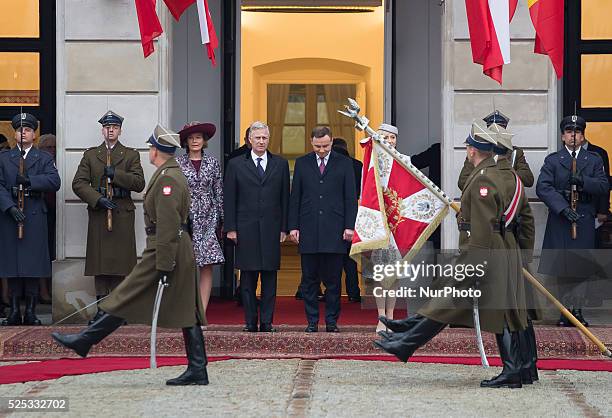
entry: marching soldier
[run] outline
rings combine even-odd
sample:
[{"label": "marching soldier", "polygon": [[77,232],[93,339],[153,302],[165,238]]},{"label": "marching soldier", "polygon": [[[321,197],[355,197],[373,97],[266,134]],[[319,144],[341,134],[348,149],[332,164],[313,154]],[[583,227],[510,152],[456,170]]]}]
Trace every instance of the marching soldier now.
[{"label": "marching soldier", "polygon": [[[525,187],[531,187],[534,183],[534,176],[525,158],[524,151],[520,148],[513,146],[512,150],[507,152],[512,167],[518,175]],[[494,124],[506,129],[509,123],[510,119],[497,110],[483,118],[489,129]],[[458,185],[459,189],[462,191],[468,177],[475,167],[466,159],[459,176]]]},{"label": "marching soldier", "polygon": [[163,295],[159,311],[159,326],[166,328],[182,327],[189,367],[180,377],[166,381],[167,385],[208,385],[207,362],[203,333],[199,324],[205,324],[204,313],[199,295],[193,247],[188,232],[190,194],[187,182],[174,157],[175,150],[180,147],[179,135],[158,125],[148,141],[150,162],[157,168],[151,179],[145,195],[144,206],[144,215],[147,237],[146,245],[141,261],[132,271],[111,293],[109,297],[100,303],[100,308],[103,312],[97,320],[77,334],[68,335],[57,333],[51,335],[60,344],[73,350],[82,357],[86,357],[92,346],[97,344],[123,324],[125,319],[131,323],[151,324],[158,282],[164,279],[169,285]]},{"label": "marching soldier", "polygon": [[[51,265],[47,235],[47,210],[44,199],[43,192],[56,192],[60,187],[61,181],[52,156],[33,147],[39,120],[29,113],[20,113],[13,118],[11,123],[15,133],[16,146],[9,151],[0,153],[0,246],[2,253],[0,260],[0,277],[8,278],[10,297],[10,313],[2,324],[11,326],[18,325],[41,325],[35,312],[39,290],[39,278],[51,277]],[[21,316],[20,301],[25,295],[26,301],[25,314]],[[23,205],[19,204],[20,193],[23,197]],[[19,169],[21,164],[24,172]]]},{"label": "marching soldier", "polygon": [[[589,250],[595,248],[595,225],[598,197],[609,193],[608,179],[600,156],[583,148],[586,121],[580,116],[573,115],[563,118],[560,125],[562,138],[564,145],[561,150],[547,156],[541,169],[536,188],[536,193],[549,209],[539,268],[540,273],[557,276],[560,288],[561,302],[570,307],[573,314],[583,325],[588,326],[588,322],[584,318],[582,312],[586,297],[587,278],[595,274],[596,263],[592,258]],[[561,316],[558,326],[572,326],[565,317]],[[571,193],[574,185],[577,193]],[[575,236],[572,235],[575,225]],[[574,194],[575,201],[571,202]],[[576,170],[572,170],[574,163]]]},{"label": "marching soldier", "polygon": [[[145,182],[139,154],[136,150],[128,148],[119,142],[123,118],[112,111],[108,111],[99,121],[102,126],[103,143],[85,151],[72,183],[73,192],[83,201],[88,204],[88,226],[85,276],[95,276],[95,288],[98,301],[111,292],[133,268],[137,262],[135,233],[134,229],[135,219],[135,206],[130,193],[144,190]],[[98,311],[90,323],[101,317],[102,312]]]},{"label": "marching soldier", "polygon": [[[521,259],[517,244],[510,245],[517,213],[529,213],[523,208],[526,203],[524,193],[513,172],[507,169],[499,170],[493,157],[493,147],[496,143],[495,133],[474,124],[470,136],[466,139],[468,159],[475,168],[468,178],[461,199],[461,212],[458,217],[460,255],[457,264],[477,266],[486,265],[484,276],[478,279],[476,274],[457,282],[453,277],[447,285],[458,291],[468,291],[478,289],[482,292],[479,299],[481,324],[483,330],[495,333],[504,368],[500,376],[481,382],[481,387],[521,387],[521,361],[518,332],[526,328],[521,272]],[[442,296],[432,299],[415,315],[403,320],[390,320],[384,317],[379,318],[388,328],[396,332],[386,339],[374,342],[377,346],[406,362],[412,354],[450,324],[474,327],[472,312],[472,297],[463,298]],[[439,279],[438,285],[445,286],[443,280]]]}]

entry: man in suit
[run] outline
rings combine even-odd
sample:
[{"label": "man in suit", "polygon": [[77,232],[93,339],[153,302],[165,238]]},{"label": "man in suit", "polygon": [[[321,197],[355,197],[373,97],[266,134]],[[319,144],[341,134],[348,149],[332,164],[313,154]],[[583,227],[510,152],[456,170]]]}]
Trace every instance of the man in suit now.
[{"label": "man in suit", "polygon": [[280,267],[281,252],[280,245],[286,239],[289,195],[289,166],[286,160],[267,151],[270,139],[269,128],[262,122],[254,122],[250,128],[249,139],[252,147],[250,152],[229,161],[224,182],[224,214],[227,237],[235,243],[235,266],[241,270],[241,290],[245,316],[245,332],[256,332],[258,320],[256,293],[258,279],[261,275],[261,300],[259,316],[259,332],[276,332],[272,325],[277,285],[277,272]]},{"label": "man in suit", "polygon": [[317,296],[317,288],[322,280],[326,288],[326,332],[339,332],[337,322],[340,312],[340,282],[344,255],[347,250],[348,243],[352,241],[357,210],[357,199],[353,165],[350,159],[332,151],[332,131],[327,127],[317,127],[312,130],[311,139],[313,152],[296,159],[289,209],[289,227],[291,239],[298,243],[301,260],[305,309],[308,325],[305,332],[318,332],[319,310]]},{"label": "man in suit", "polygon": [[[589,251],[595,247],[595,221],[598,209],[596,205],[600,196],[609,196],[608,176],[604,171],[603,161],[599,155],[583,148],[586,121],[581,117],[574,115],[565,117],[561,122],[560,127],[564,145],[561,150],[547,156],[541,169],[536,188],[536,193],[549,209],[539,268],[538,272],[558,277],[562,303],[570,306],[573,314],[583,325],[589,326],[581,311],[586,299],[587,278],[596,274],[596,265]],[[571,189],[575,184],[578,195],[578,201],[575,210],[571,204]],[[558,326],[571,326],[565,317],[561,316]],[[571,170],[573,158],[576,160],[576,173]],[[576,224],[576,236],[571,232]]]}]

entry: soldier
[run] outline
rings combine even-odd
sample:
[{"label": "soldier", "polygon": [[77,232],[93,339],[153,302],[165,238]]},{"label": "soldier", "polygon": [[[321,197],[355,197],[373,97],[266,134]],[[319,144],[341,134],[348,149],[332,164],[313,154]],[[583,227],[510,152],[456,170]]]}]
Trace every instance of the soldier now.
[{"label": "soldier", "polygon": [[[573,314],[583,325],[588,326],[582,312],[586,297],[587,278],[596,274],[596,264],[589,251],[595,247],[595,221],[599,196],[609,193],[608,179],[600,156],[583,148],[586,121],[581,117],[575,115],[563,118],[560,125],[564,145],[561,150],[547,156],[541,169],[536,188],[536,193],[549,209],[539,268],[540,273],[558,277],[562,303],[570,306]],[[573,209],[571,188],[576,185],[577,203]],[[558,326],[572,326],[565,317],[561,315]],[[576,163],[576,171],[572,172],[573,159]],[[577,235],[573,236],[573,225]]]},{"label": "soldier", "polygon": [[[135,232],[135,206],[130,192],[141,192],[144,188],[145,182],[139,154],[136,150],[128,148],[119,142],[123,118],[112,111],[108,111],[98,122],[102,125],[103,143],[85,151],[72,183],[72,188],[75,194],[88,205],[88,225],[85,276],[95,276],[96,296],[98,300],[110,293],[133,268],[137,263]],[[103,313],[98,309],[96,316],[89,322],[93,324]],[[112,189],[112,194],[107,194],[107,178]],[[109,229],[107,214],[111,210],[111,224]],[[107,164],[107,153],[110,153],[110,164]]]},{"label": "soldier", "polygon": [[[523,150],[515,146],[514,145],[512,151],[508,151],[509,157],[512,167],[518,175],[525,187],[531,187],[534,183],[534,176],[526,160]],[[482,119],[487,123],[487,128],[494,124],[506,129],[509,123],[509,118],[504,115],[497,110]],[[462,191],[468,177],[475,167],[466,159],[459,176],[458,185],[459,189]]]},{"label": "soldier", "polygon": [[[9,151],[0,153],[0,247],[3,253],[0,259],[0,277],[8,278],[10,297],[10,313],[2,325],[41,325],[35,312],[39,290],[39,278],[51,277],[51,264],[47,236],[47,212],[43,192],[56,192],[60,187],[61,181],[51,155],[38,149],[33,146],[39,121],[32,115],[27,113],[20,113],[13,118],[11,123],[15,133],[16,146]],[[26,306],[23,318],[20,309],[20,300],[26,296]],[[19,208],[18,197],[20,187],[24,197],[23,209]],[[18,225],[22,225],[22,239],[18,235]],[[24,173],[20,174],[20,164],[23,157]]]},{"label": "soldier", "polygon": [[[511,247],[514,217],[519,213],[527,213],[523,207],[527,202],[512,170],[498,170],[492,152],[496,134],[475,124],[466,142],[468,158],[475,168],[468,178],[461,199],[461,212],[458,216],[458,226],[460,231],[459,246],[461,252],[456,265],[486,266],[484,276],[480,279],[475,275],[445,284],[440,278],[437,284],[443,287],[450,286],[457,291],[468,291],[478,288],[482,293],[479,300],[482,330],[495,333],[504,368],[500,376],[480,382],[482,387],[521,387],[521,361],[518,332],[526,328],[521,272],[521,261],[518,246]],[[375,341],[376,345],[406,362],[414,351],[429,341],[449,324],[473,327],[472,310],[472,298],[442,296],[433,298],[415,315],[403,320],[389,320],[384,317],[379,318],[386,326],[397,333],[387,340]]]},{"label": "soldier", "polygon": [[180,147],[179,135],[157,125],[153,135],[148,140],[150,161],[157,169],[151,179],[145,195],[144,206],[144,215],[147,237],[146,246],[140,262],[100,305],[103,314],[92,324],[77,334],[70,335],[53,333],[53,338],[60,344],[73,350],[82,357],[86,357],[92,346],[97,344],[123,324],[125,319],[131,323],[151,324],[154,302],[159,279],[167,280],[169,286],[163,295],[159,312],[159,326],[167,328],[182,327],[189,367],[180,377],[166,381],[167,385],[208,385],[207,362],[203,333],[199,324],[205,324],[205,317],[198,291],[195,262],[192,244],[188,232],[190,194],[187,183],[174,157],[175,150]]}]

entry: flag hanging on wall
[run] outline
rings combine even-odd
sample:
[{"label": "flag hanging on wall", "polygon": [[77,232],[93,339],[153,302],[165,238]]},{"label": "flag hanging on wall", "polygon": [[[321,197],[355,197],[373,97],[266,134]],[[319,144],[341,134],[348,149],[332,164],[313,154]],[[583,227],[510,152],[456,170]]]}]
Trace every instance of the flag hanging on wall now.
[{"label": "flag hanging on wall", "polygon": [[156,0],[135,0],[135,3],[141,36],[141,40],[144,56],[145,58],[154,52],[154,40],[162,34],[163,30],[156,13]]},{"label": "flag hanging on wall", "polygon": [[536,36],[534,52],[540,54],[548,55],[552,63],[558,78],[563,77],[564,55],[564,0],[527,0],[530,14],[532,22],[536,31]]},{"label": "flag hanging on wall", "polygon": [[465,0],[473,59],[473,62],[483,66],[483,73],[495,80],[501,85],[503,65],[511,63],[510,54],[510,23],[515,13],[519,0]]}]

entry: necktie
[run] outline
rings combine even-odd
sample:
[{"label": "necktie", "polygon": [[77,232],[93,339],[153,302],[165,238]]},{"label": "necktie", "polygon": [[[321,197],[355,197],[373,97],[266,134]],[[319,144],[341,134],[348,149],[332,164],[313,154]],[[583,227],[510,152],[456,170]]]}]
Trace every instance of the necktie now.
[{"label": "necktie", "polygon": [[324,158],[320,158],[320,163],[319,168],[321,176],[324,172],[326,165],[325,167],[325,162]]},{"label": "necktie", "polygon": [[263,159],[260,157],[258,158],[257,159],[257,170],[259,174],[260,178],[263,178],[265,173],[263,166],[262,167],[261,163]]}]

